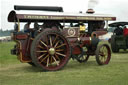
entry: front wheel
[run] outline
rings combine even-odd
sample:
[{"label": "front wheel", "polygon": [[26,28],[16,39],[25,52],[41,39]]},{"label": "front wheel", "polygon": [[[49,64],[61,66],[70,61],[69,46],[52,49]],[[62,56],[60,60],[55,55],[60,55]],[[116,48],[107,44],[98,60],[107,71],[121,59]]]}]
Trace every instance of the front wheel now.
[{"label": "front wheel", "polygon": [[69,59],[71,52],[69,44],[66,38],[59,32],[51,30],[47,31],[45,31],[39,34],[32,43],[31,52],[32,60],[35,65],[40,67],[41,68],[46,71],[55,71],[63,68],[67,63]]},{"label": "front wheel", "polygon": [[96,56],[96,60],[99,65],[103,65],[108,64],[111,58],[111,52],[110,48],[107,44],[103,44],[103,45],[98,46],[96,50],[96,54],[95,52]]}]

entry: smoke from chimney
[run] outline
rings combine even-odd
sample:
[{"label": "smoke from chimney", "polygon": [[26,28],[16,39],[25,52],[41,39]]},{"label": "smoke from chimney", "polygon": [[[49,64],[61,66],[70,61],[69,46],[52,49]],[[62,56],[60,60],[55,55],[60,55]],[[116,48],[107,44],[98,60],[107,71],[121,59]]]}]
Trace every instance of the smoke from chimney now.
[{"label": "smoke from chimney", "polygon": [[88,5],[88,9],[94,9],[95,7],[99,2],[99,0],[89,0]]}]

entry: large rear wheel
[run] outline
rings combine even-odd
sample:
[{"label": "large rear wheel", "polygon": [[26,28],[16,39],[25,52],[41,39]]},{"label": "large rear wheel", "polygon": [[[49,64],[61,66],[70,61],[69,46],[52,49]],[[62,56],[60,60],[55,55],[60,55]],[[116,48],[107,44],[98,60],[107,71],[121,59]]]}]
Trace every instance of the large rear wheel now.
[{"label": "large rear wheel", "polygon": [[34,64],[42,68],[43,70],[48,71],[55,71],[63,68],[67,63],[69,59],[71,52],[69,44],[66,38],[60,33],[55,31],[49,30],[50,31],[45,31],[39,34],[35,39],[32,44],[31,51],[32,60]]}]

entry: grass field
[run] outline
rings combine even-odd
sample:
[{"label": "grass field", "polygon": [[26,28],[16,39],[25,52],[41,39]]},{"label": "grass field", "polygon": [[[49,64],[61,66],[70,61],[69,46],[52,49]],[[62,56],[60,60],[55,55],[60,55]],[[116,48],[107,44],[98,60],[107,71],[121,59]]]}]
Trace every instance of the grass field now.
[{"label": "grass field", "polygon": [[100,66],[96,63],[95,57],[92,56],[90,57],[88,62],[86,63],[79,63],[76,61],[70,60],[65,68],[59,71],[53,72],[43,72],[39,69],[31,66],[26,63],[21,63],[18,61],[16,56],[10,54],[10,49],[13,48],[14,43],[12,42],[7,43],[7,42],[5,43],[0,43],[0,85],[128,85],[128,50],[126,53],[120,52],[122,53],[113,54],[110,62],[108,65]]}]

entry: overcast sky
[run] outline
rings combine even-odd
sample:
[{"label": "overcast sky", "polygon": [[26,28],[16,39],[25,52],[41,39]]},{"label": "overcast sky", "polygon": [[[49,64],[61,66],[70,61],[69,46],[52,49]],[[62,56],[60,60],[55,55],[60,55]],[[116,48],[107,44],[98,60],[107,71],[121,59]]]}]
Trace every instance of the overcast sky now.
[{"label": "overcast sky", "polygon": [[[95,9],[96,13],[109,14],[115,15],[117,17],[117,21],[128,21],[128,0],[0,0],[0,9],[1,7],[0,14],[0,27],[4,30],[9,29],[13,29],[13,24],[8,22],[7,21],[7,17],[10,11],[13,10],[15,4],[16,5],[26,5],[43,6],[62,6],[64,10],[64,12],[77,12],[81,11],[86,12],[86,11],[88,8],[89,7],[94,7],[94,11]],[[89,1],[94,1],[94,3],[89,5],[88,7],[89,2],[88,4]],[[91,6],[94,5],[96,6]]]}]

